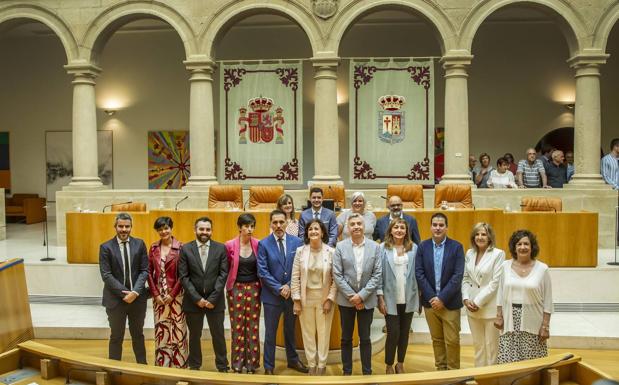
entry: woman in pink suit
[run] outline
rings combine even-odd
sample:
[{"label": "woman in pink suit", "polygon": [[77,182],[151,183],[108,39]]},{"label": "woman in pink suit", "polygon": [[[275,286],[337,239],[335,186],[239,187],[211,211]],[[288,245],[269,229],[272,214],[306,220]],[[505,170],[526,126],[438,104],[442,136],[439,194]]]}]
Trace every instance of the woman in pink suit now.
[{"label": "woman in pink suit", "polygon": [[225,246],[228,254],[229,270],[226,287],[229,314],[231,323],[231,365],[234,372],[241,373],[244,367],[250,373],[255,373],[260,364],[259,326],[261,307],[260,295],[261,287],[257,272],[258,239],[252,237],[256,222],[255,218],[252,214],[244,213],[239,216],[237,223],[239,230],[239,237],[226,241]]}]

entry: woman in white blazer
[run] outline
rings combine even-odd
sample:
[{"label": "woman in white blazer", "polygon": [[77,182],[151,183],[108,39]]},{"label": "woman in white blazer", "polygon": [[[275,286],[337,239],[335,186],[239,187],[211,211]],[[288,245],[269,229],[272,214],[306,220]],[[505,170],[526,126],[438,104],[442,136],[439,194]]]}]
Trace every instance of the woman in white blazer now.
[{"label": "woman in white blazer", "polygon": [[[411,240],[407,221],[398,217],[390,223],[385,236],[385,241],[380,247],[382,263],[382,284],[377,291],[379,311],[385,316],[387,334],[385,346],[385,352],[386,374],[404,373],[403,365],[408,347],[409,333],[413,316],[415,311],[420,312],[420,302],[414,264],[417,247]],[[397,349],[397,362],[394,370],[393,366],[396,353]]]},{"label": "woman in white blazer", "polygon": [[312,219],[306,226],[304,234],[304,245],[297,249],[293,265],[291,281],[291,295],[294,302],[293,311],[299,318],[306,357],[310,375],[325,375],[331,327],[334,311],[334,305],[337,289],[332,277],[332,268],[334,249],[327,245],[329,235],[323,222],[317,219]]},{"label": "woman in white blazer", "polygon": [[498,349],[499,331],[493,326],[496,312],[496,297],[501,274],[501,267],[505,259],[505,252],[495,247],[495,238],[493,230],[489,224],[481,222],[474,226],[470,237],[471,249],[467,250],[465,257],[465,266],[462,287],[463,304],[466,308],[475,352],[475,366],[479,367],[496,364]]}]

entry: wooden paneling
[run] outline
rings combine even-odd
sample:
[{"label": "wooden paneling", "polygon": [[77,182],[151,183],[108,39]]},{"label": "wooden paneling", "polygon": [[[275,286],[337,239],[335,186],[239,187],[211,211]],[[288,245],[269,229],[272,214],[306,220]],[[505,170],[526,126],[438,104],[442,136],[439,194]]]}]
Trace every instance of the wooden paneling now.
[{"label": "wooden paneling", "polygon": [[26,283],[23,259],[13,259],[0,264],[0,352],[4,352],[11,349],[15,348],[17,344],[28,340],[34,337]]}]

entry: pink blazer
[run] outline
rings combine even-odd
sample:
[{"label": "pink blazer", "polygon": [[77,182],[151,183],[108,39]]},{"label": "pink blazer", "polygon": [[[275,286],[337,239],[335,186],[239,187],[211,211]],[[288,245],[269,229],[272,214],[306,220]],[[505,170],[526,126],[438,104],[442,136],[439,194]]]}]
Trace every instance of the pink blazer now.
[{"label": "pink blazer", "polygon": [[[231,290],[236,280],[237,275],[238,271],[239,262],[240,246],[240,237],[237,237],[231,240],[230,240],[225,243],[225,247],[228,255],[229,272],[226,284],[226,290]],[[250,240],[251,246],[254,253],[257,258],[258,252],[258,244],[259,240],[252,237]]]}]

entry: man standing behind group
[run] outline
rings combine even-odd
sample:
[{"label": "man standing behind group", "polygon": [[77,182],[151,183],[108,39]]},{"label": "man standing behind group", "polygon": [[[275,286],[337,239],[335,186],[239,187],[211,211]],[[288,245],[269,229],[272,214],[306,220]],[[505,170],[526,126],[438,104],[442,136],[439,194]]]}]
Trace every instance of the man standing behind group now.
[{"label": "man standing behind group", "polygon": [[327,229],[329,237],[328,246],[335,247],[338,235],[338,227],[335,214],[332,210],[322,207],[323,199],[323,190],[318,187],[312,187],[310,190],[310,200],[311,206],[302,212],[299,219],[299,238],[304,240],[305,225],[313,219],[317,219],[321,220]]},{"label": "man standing behind group", "polygon": [[377,243],[364,237],[364,219],[360,214],[354,213],[349,216],[347,224],[351,237],[338,243],[336,249],[333,261],[333,278],[338,289],[336,299],[339,309],[342,334],[341,339],[341,355],[344,375],[352,375],[352,336],[356,317],[360,342],[360,352],[363,375],[372,375],[371,362],[372,352],[370,336],[370,329],[373,317],[373,309],[378,305],[377,290],[381,286],[382,272],[382,263],[380,251]]},{"label": "man standing behind group", "polygon": [[288,367],[304,373],[310,371],[299,359],[295,345],[295,316],[293,310],[293,302],[291,298],[291,280],[293,263],[297,248],[303,245],[302,239],[285,233],[287,222],[285,213],[276,209],[270,213],[270,223],[272,234],[261,240],[258,246],[258,274],[262,283],[262,289],[261,298],[263,303],[265,328],[264,353],[264,362],[265,374],[274,375],[275,359],[275,348],[276,334],[282,312],[284,316],[284,330],[285,344]]},{"label": "man standing behind group", "polygon": [[463,246],[458,242],[447,237],[448,223],[447,217],[442,213],[435,213],[431,218],[431,228],[432,238],[421,242],[417,252],[415,263],[416,278],[422,294],[422,301],[433,344],[436,370],[460,369],[460,310],[463,305],[461,289],[464,269],[464,255]]},{"label": "man standing behind group", "polygon": [[229,370],[224,329],[224,313],[225,307],[224,290],[228,274],[227,252],[223,244],[211,240],[212,232],[212,221],[206,217],[201,217],[196,220],[194,225],[196,240],[182,245],[178,268],[180,277],[185,293],[183,300],[182,308],[185,313],[189,334],[189,354],[187,362],[189,368],[193,370],[200,370],[202,363],[201,340],[204,318],[206,316],[212,340],[216,367],[219,372],[225,372]]},{"label": "man standing behind group", "polygon": [[567,182],[567,167],[564,163],[564,156],[563,152],[559,150],[552,151],[551,161],[545,166],[546,170],[546,174],[548,179],[548,185],[553,188],[562,188]]},{"label": "man standing behind group", "polygon": [[387,205],[390,211],[390,213],[382,217],[377,221],[373,235],[373,240],[382,242],[385,239],[387,230],[391,222],[396,219],[401,218],[407,222],[410,234],[410,238],[415,245],[419,245],[420,241],[420,237],[417,223],[414,217],[403,213],[403,204],[402,200],[399,196],[393,195],[388,200]]},{"label": "man standing behind group", "polygon": [[143,240],[131,237],[132,219],[128,213],[119,213],[116,217],[114,227],[116,231],[116,236],[100,246],[99,262],[101,275],[104,285],[102,303],[106,310],[111,331],[109,343],[109,359],[122,360],[122,347],[125,331],[125,326],[128,320],[134,354],[138,363],[147,364],[143,331],[144,322],[146,313],[147,293],[145,285],[148,275],[148,257],[146,247]]},{"label": "man standing behind group", "polygon": [[540,187],[548,188],[546,173],[542,160],[536,158],[537,154],[534,148],[528,148],[526,154],[526,159],[521,160],[519,161],[516,175],[516,180],[519,188],[538,188]]}]

